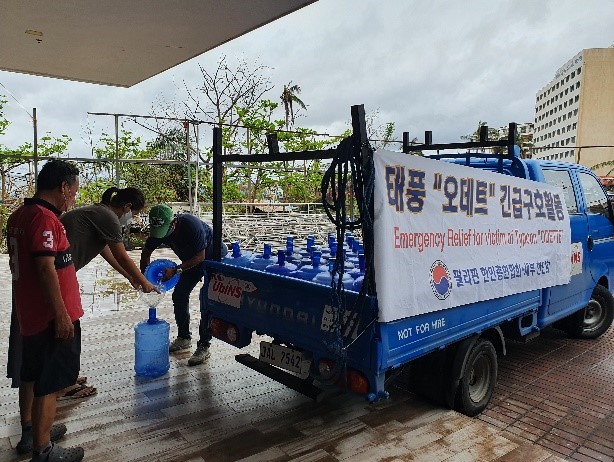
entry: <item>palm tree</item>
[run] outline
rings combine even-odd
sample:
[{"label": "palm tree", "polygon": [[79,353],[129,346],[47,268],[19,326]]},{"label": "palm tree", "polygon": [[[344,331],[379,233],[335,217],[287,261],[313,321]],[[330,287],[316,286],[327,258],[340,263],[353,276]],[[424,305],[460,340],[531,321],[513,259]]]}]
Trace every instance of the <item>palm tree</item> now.
[{"label": "palm tree", "polygon": [[285,116],[285,125],[287,130],[290,125],[294,125],[294,117],[293,104],[298,104],[301,108],[306,109],[306,105],[304,103],[297,95],[301,93],[301,89],[299,85],[292,85],[292,82],[290,82],[286,85],[284,85],[284,89],[280,97],[280,98],[284,104]]}]

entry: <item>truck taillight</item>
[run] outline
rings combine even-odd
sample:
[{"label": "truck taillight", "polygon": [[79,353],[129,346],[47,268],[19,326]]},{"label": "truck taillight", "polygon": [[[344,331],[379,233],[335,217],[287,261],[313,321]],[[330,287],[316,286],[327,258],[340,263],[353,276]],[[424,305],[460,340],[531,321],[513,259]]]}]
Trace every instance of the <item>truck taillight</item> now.
[{"label": "truck taillight", "polygon": [[342,371],[335,371],[336,364],[334,361],[327,359],[320,359],[318,362],[318,373],[326,379],[332,380],[329,382],[341,387],[347,387],[348,390],[355,393],[365,395],[369,393],[369,383],[364,374],[354,369],[348,368],[346,372],[346,383],[344,384],[342,373]]},{"label": "truck taillight", "polygon": [[231,344],[235,344],[239,342],[240,336],[238,328],[233,324],[224,321],[217,318],[212,318],[210,324],[211,332],[213,336],[219,339]]},{"label": "truck taillight", "polygon": [[348,369],[346,376],[347,380],[347,386],[349,390],[355,393],[365,395],[369,392],[369,385],[368,381],[364,375],[360,372],[356,370],[352,369]]}]

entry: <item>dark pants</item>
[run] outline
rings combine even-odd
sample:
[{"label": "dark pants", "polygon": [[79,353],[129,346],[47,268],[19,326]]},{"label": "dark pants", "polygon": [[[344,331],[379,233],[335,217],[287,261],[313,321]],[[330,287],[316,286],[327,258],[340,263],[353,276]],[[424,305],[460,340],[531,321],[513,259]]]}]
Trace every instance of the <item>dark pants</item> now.
[{"label": "dark pants", "polygon": [[[190,324],[189,298],[191,293],[197,284],[203,277],[203,272],[200,266],[186,271],[181,274],[178,282],[174,289],[172,296],[175,319],[178,329],[178,337],[185,339],[191,339]],[[211,333],[206,321],[203,317],[201,312],[201,317],[199,325],[199,337],[198,346],[208,346],[212,337]],[[209,282],[205,273],[204,278],[205,285]]]}]

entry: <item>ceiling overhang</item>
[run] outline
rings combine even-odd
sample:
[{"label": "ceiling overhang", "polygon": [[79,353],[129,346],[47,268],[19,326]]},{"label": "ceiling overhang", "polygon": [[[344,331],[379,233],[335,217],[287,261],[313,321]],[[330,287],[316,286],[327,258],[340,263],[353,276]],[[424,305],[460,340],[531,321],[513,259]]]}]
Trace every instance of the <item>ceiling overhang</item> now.
[{"label": "ceiling overhang", "polygon": [[100,84],[129,87],[312,3],[317,0],[145,0],[141,1],[111,0],[61,0],[45,1],[23,0],[7,0],[2,2],[0,14],[0,69],[4,70]]}]

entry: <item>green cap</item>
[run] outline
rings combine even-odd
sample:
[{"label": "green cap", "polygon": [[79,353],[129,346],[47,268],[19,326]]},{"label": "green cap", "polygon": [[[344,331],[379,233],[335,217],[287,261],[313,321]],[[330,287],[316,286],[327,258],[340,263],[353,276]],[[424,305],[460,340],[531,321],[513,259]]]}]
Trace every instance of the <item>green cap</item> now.
[{"label": "green cap", "polygon": [[152,207],[149,212],[150,236],[156,238],[162,238],[166,236],[173,218],[173,214],[172,210],[168,205],[160,204]]}]

